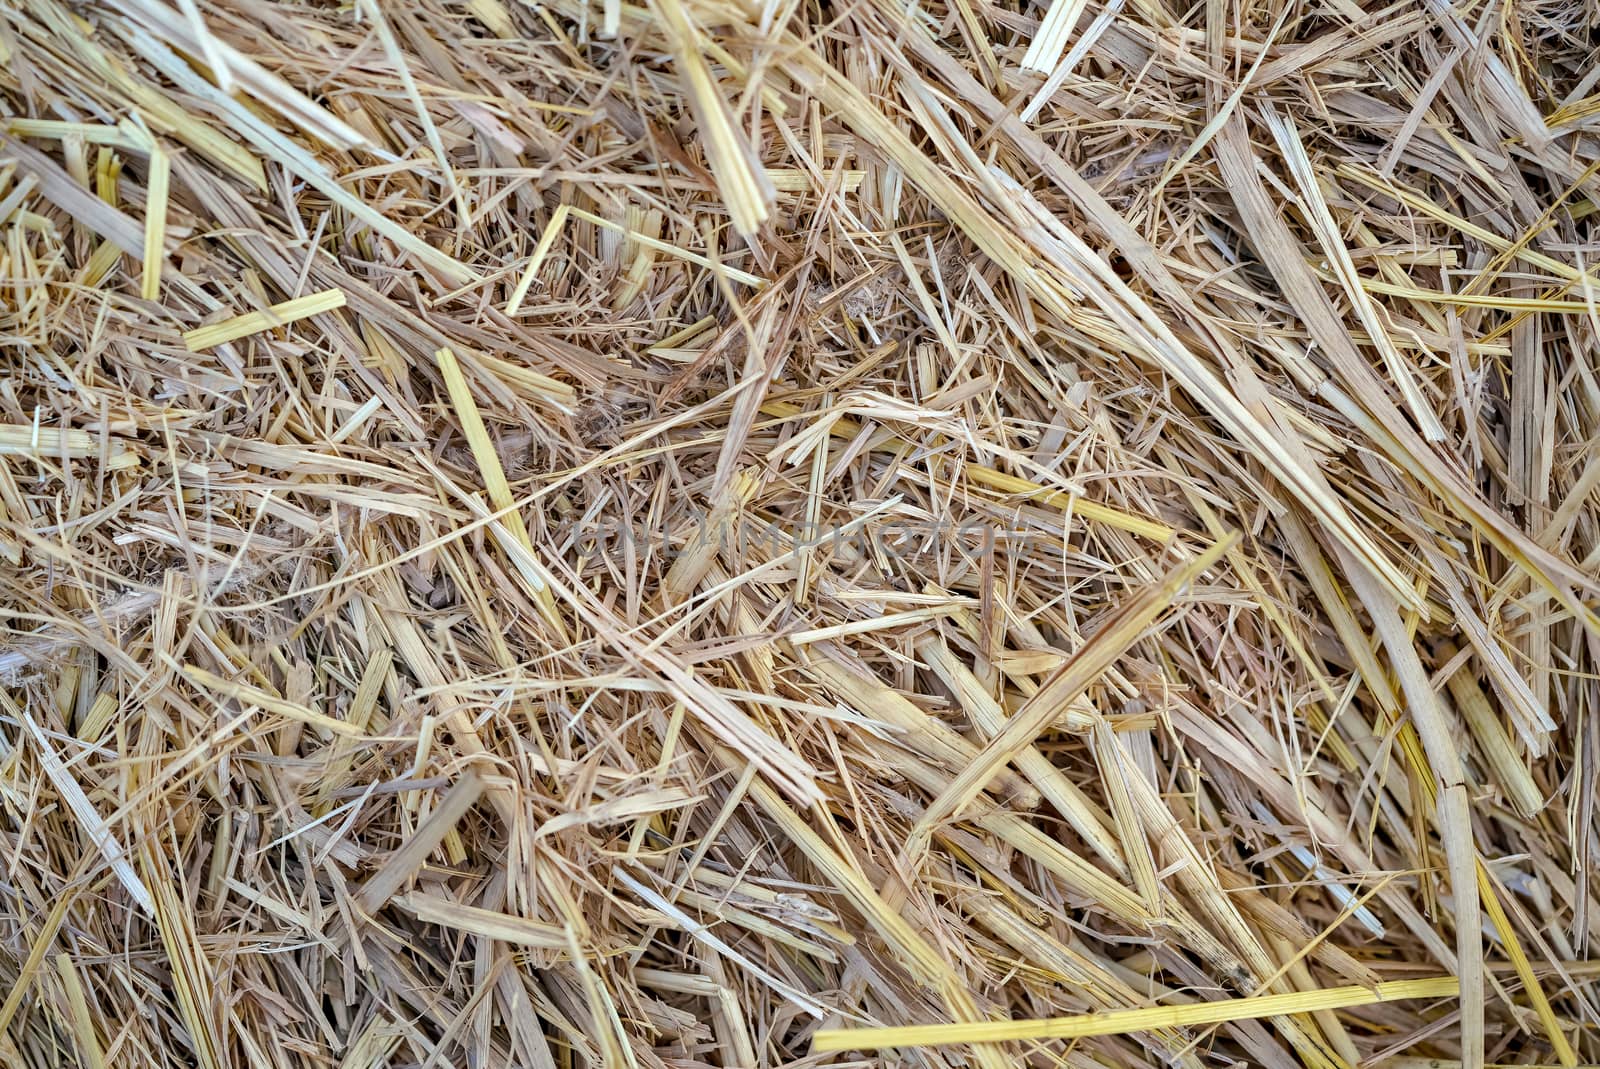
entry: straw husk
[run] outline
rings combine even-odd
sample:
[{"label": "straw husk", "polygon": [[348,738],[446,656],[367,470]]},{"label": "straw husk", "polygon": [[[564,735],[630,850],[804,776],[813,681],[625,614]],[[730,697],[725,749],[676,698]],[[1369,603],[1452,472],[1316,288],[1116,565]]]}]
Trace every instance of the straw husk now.
[{"label": "straw husk", "polygon": [[807,3],[437,0],[339,5],[221,0],[13,0],[0,11],[0,321],[0,1065],[26,1067],[697,1069],[840,1065],[1394,1067],[1575,1066],[1600,1061],[1596,806],[1600,758],[1600,327],[1594,6],[1558,0],[1516,6],[1122,0]]}]

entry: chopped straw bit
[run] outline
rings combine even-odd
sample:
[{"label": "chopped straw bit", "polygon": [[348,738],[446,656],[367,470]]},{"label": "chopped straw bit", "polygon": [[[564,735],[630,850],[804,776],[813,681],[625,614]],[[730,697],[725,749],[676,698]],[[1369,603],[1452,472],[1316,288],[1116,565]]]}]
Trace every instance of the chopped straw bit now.
[{"label": "chopped straw bit", "polygon": [[150,150],[144,237],[143,266],[141,276],[141,297],[148,301],[155,301],[159,294],[163,262],[170,187],[170,159],[164,151],[157,147]]},{"label": "chopped straw bit", "polygon": [[190,352],[199,352],[266,331],[318,314],[345,307],[347,300],[344,291],[335,289],[307,295],[273,305],[263,310],[242,314],[220,322],[185,332],[182,339]]},{"label": "chopped straw bit", "polygon": [[1600,1065],[1600,96],[1594,3],[1078,0],[865,0],[854,4],[625,0],[12,0],[0,28],[0,1066],[181,1069],[823,1069],[828,1066],[1466,1069]]}]

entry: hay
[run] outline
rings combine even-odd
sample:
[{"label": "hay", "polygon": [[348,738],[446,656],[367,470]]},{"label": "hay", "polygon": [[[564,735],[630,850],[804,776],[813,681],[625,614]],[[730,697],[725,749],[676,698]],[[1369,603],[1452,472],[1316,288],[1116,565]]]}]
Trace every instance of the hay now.
[{"label": "hay", "polygon": [[0,606],[0,1065],[27,1066],[696,1068],[838,1065],[1427,1067],[1600,1062],[1596,805],[1600,758],[1600,373],[1593,3],[1164,5],[1157,0],[816,4],[698,0],[306,4],[179,0],[11,0],[0,13],[5,121],[0,133]]}]

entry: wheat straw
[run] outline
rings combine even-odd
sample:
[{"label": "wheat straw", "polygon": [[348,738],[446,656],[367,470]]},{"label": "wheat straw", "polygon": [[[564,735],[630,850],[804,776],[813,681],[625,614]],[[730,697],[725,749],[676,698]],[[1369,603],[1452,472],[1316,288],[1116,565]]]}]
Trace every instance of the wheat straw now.
[{"label": "wheat straw", "polygon": [[285,0],[13,0],[0,27],[0,1066],[651,1069],[1084,1066],[1459,1069],[1600,1063],[1600,882],[1600,330],[1593,5],[1116,0],[873,0],[841,5],[736,0],[415,0],[337,5]]}]

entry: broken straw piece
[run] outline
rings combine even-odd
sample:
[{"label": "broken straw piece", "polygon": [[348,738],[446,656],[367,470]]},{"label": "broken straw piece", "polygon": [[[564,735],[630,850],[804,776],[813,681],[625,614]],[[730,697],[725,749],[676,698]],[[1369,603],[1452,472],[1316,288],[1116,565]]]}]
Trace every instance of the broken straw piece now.
[{"label": "broken straw piece", "polygon": [[330,289],[276,304],[267,309],[242,314],[218,323],[194,329],[185,333],[182,338],[190,352],[198,352],[278,327],[284,326],[310,316],[346,306],[346,296],[341,290]]},{"label": "broken straw piece", "polygon": [[86,834],[109,864],[113,872],[138,905],[150,916],[155,912],[154,900],[132,865],[124,848],[54,749],[48,737],[31,716],[12,701],[4,692],[0,692],[0,700],[9,715],[21,721],[33,739],[41,766]]}]

